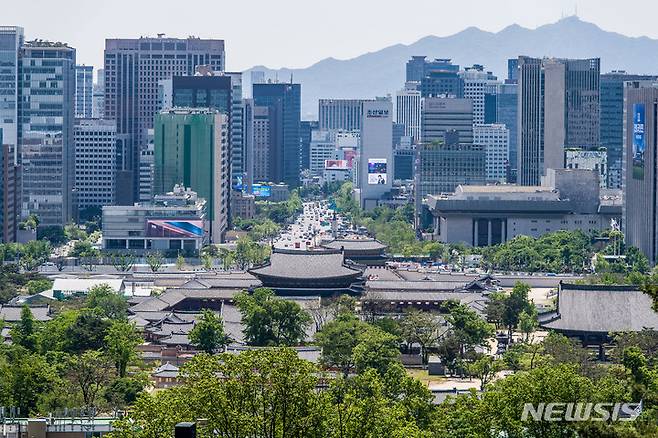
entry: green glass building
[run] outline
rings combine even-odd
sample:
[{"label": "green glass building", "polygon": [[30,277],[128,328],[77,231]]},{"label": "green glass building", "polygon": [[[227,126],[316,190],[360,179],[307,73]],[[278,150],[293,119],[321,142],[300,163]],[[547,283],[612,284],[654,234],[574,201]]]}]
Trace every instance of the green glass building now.
[{"label": "green glass building", "polygon": [[192,108],[176,108],[160,112],[155,116],[154,131],[154,194],[163,194],[172,190],[175,184],[180,184],[197,192],[199,196],[205,199],[208,213],[210,238],[213,243],[221,242],[228,225],[228,206],[230,186],[229,173],[228,126],[228,116],[213,110]]}]

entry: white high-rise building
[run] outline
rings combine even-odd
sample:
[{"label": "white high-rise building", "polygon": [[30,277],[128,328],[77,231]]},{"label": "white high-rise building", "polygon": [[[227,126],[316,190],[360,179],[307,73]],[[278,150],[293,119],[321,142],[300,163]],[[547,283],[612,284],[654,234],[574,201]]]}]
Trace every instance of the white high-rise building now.
[{"label": "white high-rise building", "polygon": [[486,178],[487,182],[505,182],[507,178],[508,159],[509,149],[509,140],[510,136],[509,129],[503,124],[484,124],[474,126],[473,131],[473,144],[485,147],[486,159],[485,165],[486,171]]},{"label": "white high-rise building", "polygon": [[500,83],[492,73],[483,71],[483,67],[479,65],[475,65],[460,72],[460,75],[464,82],[464,98],[472,100],[473,106],[473,125],[484,124],[485,106],[485,94],[492,86]]},{"label": "white high-rise building", "polygon": [[76,65],[75,70],[75,118],[91,118],[93,115],[93,66],[80,65]]},{"label": "white high-rise building", "polygon": [[79,208],[98,206],[113,205],[115,201],[116,173],[116,121],[97,119],[76,119],[74,127],[75,153],[75,186]]},{"label": "white high-rise building", "polygon": [[421,119],[422,101],[421,92],[415,88],[415,84],[407,84],[404,89],[396,92],[396,123],[404,124],[404,136],[413,137],[413,142],[420,142],[421,128]]},{"label": "white high-rise building", "polygon": [[388,99],[376,99],[378,100],[363,102],[363,118],[361,132],[361,149],[358,167],[360,204],[362,208],[370,210],[378,205],[378,201],[391,191],[393,178],[392,115],[392,102]]},{"label": "white high-rise building", "polygon": [[315,130],[311,132],[310,153],[310,160],[309,164],[311,175],[316,176],[321,176],[325,167],[325,160],[331,160],[335,158],[336,150],[336,139],[335,134],[330,131],[324,130]]}]

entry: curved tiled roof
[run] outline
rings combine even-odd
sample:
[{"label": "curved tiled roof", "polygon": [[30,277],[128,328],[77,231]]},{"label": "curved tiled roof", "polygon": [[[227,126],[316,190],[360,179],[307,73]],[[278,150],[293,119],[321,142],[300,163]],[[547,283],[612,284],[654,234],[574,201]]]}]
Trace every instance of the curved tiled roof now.
[{"label": "curved tiled roof", "polygon": [[269,263],[262,266],[251,269],[249,272],[258,277],[271,277],[308,280],[338,278],[357,277],[361,275],[363,271],[345,264],[343,255],[341,251],[332,250],[314,251],[307,251],[274,249],[271,255]]},{"label": "curved tiled roof", "polygon": [[330,249],[335,249],[339,250],[342,248],[348,251],[356,251],[361,250],[366,251],[381,250],[385,250],[387,246],[375,239],[337,239],[323,244],[322,247]]},{"label": "curved tiled roof", "polygon": [[562,284],[558,293],[558,303],[557,312],[543,319],[540,325],[545,328],[568,331],[602,333],[629,331],[640,331],[645,328],[658,329],[658,314],[652,310],[652,301],[649,296],[632,286],[580,285]]}]

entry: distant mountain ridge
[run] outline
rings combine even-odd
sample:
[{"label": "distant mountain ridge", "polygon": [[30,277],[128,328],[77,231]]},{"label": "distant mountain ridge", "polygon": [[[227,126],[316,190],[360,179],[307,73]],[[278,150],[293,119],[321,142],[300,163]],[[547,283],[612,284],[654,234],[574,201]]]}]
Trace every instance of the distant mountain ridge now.
[{"label": "distant mountain ridge", "polygon": [[302,115],[305,120],[317,116],[317,101],[321,98],[370,98],[393,94],[404,86],[406,61],[414,55],[425,55],[429,58],[450,58],[462,67],[481,63],[486,70],[494,72],[501,80],[507,76],[507,59],[521,55],[578,58],[601,57],[601,71],[622,70],[639,74],[658,73],[658,41],[647,37],[631,37],[603,30],[596,25],[573,16],[532,30],[513,24],[496,33],[483,31],[473,26],[453,35],[444,37],[427,36],[409,45],[397,44],[347,60],[327,58],[306,68],[296,69],[269,69],[263,66],[256,66],[244,73],[245,86],[250,87],[250,70],[264,70],[267,78],[277,78],[281,81],[290,81],[291,74],[294,81],[302,84]]}]

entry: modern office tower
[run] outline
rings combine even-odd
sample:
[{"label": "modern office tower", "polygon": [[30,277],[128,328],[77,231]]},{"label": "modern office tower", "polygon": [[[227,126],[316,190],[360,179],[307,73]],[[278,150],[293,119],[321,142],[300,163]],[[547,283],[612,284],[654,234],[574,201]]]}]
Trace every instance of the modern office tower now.
[{"label": "modern office tower", "polygon": [[600,62],[599,58],[585,59],[539,59],[521,56],[519,60],[519,103],[518,126],[519,132],[518,147],[518,182],[522,185],[537,185],[548,168],[559,169],[564,167],[564,149],[574,147],[586,149],[595,149],[599,148],[599,88]]},{"label": "modern office tower", "polygon": [[414,56],[406,63],[406,82],[421,82],[423,78],[427,76],[432,71],[448,71],[456,73],[459,71],[459,65],[452,64],[451,59],[436,59],[432,61],[426,60],[426,56]]},{"label": "modern office tower", "polygon": [[140,151],[139,174],[139,202],[149,202],[153,196],[154,172],[154,153],[155,149],[153,135],[153,130],[151,130],[151,139],[144,148]]},{"label": "modern office tower", "polygon": [[176,108],[160,112],[155,116],[154,139],[155,148],[154,155],[154,195],[164,194],[178,183],[193,190],[207,202],[210,238],[213,243],[221,242],[228,225],[228,207],[230,191],[229,181],[230,177],[229,159],[228,116],[214,110],[195,108]]},{"label": "modern office tower", "polygon": [[421,123],[421,137],[424,143],[430,143],[437,140],[443,141],[447,131],[457,131],[459,138],[458,143],[471,144],[473,140],[473,120],[472,101],[468,99],[438,97],[436,98],[424,98],[423,105]]},{"label": "modern office tower", "polygon": [[622,182],[623,198],[622,225],[625,237],[625,243],[639,248],[653,266],[658,260],[658,215],[657,202],[658,172],[656,171],[658,164],[656,157],[658,151],[656,134],[658,107],[658,81],[633,81],[624,83],[623,131],[624,145]]},{"label": "modern office tower", "polygon": [[105,79],[105,118],[117,120],[117,134],[126,134],[129,142],[128,148],[133,158],[127,162],[132,166],[126,172],[132,183],[132,193],[121,194],[132,199],[117,199],[117,202],[131,204],[138,197],[138,179],[136,167],[139,161],[140,150],[146,143],[147,130],[153,127],[154,116],[159,109],[158,94],[158,84],[160,80],[169,79],[175,76],[193,76],[198,65],[210,65],[213,71],[223,71],[225,63],[224,40],[213,40],[190,37],[186,39],[168,38],[161,35],[156,38],[144,37],[137,39],[107,39],[105,43],[104,59]]},{"label": "modern office tower", "polygon": [[318,121],[300,121],[300,136],[301,158],[301,164],[302,170],[309,169],[310,167],[310,146],[312,131],[319,129],[319,125]]},{"label": "modern office tower", "polygon": [[371,209],[377,206],[377,201],[391,191],[393,176],[392,118],[392,102],[388,99],[380,99],[363,103],[363,118],[361,132],[361,150],[358,167],[360,205],[363,209]]},{"label": "modern office tower", "polygon": [[3,144],[11,146],[15,155],[13,160],[16,165],[19,161],[19,147],[18,143],[19,133],[19,119],[18,115],[19,103],[19,70],[20,58],[22,55],[21,48],[24,42],[24,35],[23,28],[14,26],[0,26],[0,67],[2,68],[0,76],[0,117],[0,128],[3,132]]},{"label": "modern office tower", "polygon": [[104,118],[105,110],[105,73],[104,69],[97,69],[97,78],[96,82],[93,86],[92,99],[92,118]]},{"label": "modern office tower", "polygon": [[0,160],[0,170],[3,185],[0,191],[0,243],[16,242],[17,224],[19,215],[20,197],[20,169],[15,160],[15,145],[3,144],[3,131],[0,127],[0,145],[1,149]]},{"label": "modern office tower", "polygon": [[518,68],[519,62],[518,58],[512,58],[508,60],[507,65],[508,69],[508,73],[507,78],[505,84],[514,84],[518,83]]},{"label": "modern office tower", "polygon": [[274,114],[270,117],[269,107],[265,106],[253,106],[253,123],[252,121],[253,130],[252,142],[253,146],[253,174],[252,181],[266,182],[271,180],[270,167],[270,160],[272,137],[274,133],[271,129],[271,125],[274,120]]},{"label": "modern office tower", "polygon": [[20,145],[22,164],[22,215],[37,214],[41,226],[62,226],[71,220],[77,212],[73,191],[75,179],[75,151],[73,134],[76,50],[62,43],[53,43],[39,40],[25,43],[22,49],[22,65],[20,69],[20,103],[19,107],[20,125]]},{"label": "modern office tower", "polygon": [[414,180],[414,165],[416,152],[415,149],[396,149],[394,152],[394,180]]},{"label": "modern office tower", "polygon": [[625,81],[638,81],[657,80],[658,76],[628,74],[623,71],[614,71],[600,76],[600,140],[601,146],[607,148],[608,158],[608,187],[616,189],[621,187],[623,144],[623,90]]},{"label": "modern office tower", "polygon": [[364,102],[368,102],[373,100],[361,99],[319,99],[318,110],[318,121],[320,130],[342,130],[347,131],[360,130],[362,125]]},{"label": "modern office tower", "polygon": [[312,137],[310,145],[310,162],[309,169],[312,176],[321,176],[325,167],[325,160],[331,160],[335,159],[336,151],[337,149],[335,132],[331,131],[316,130],[312,132]]},{"label": "modern office tower", "polygon": [[75,68],[75,118],[93,118],[93,66],[77,65]]},{"label": "modern office tower", "polygon": [[482,146],[470,144],[459,144],[457,132],[446,132],[445,140],[431,143],[423,143],[417,146],[416,155],[417,164],[415,178],[416,194],[415,192],[416,210],[418,214],[424,198],[429,195],[453,192],[458,185],[484,185],[486,181],[486,152]]},{"label": "modern office tower", "polygon": [[501,183],[507,181],[508,167],[509,144],[510,136],[509,129],[503,124],[487,124],[483,125],[476,125],[473,129],[473,143],[484,148],[486,156],[486,178],[487,182],[494,182]]},{"label": "modern office tower", "polygon": [[607,189],[608,171],[607,152],[604,147],[597,150],[583,150],[574,148],[565,150],[565,169],[575,169],[594,170],[598,175],[600,189]]},{"label": "modern office tower", "polygon": [[518,132],[517,128],[518,108],[518,84],[497,84],[495,88],[485,95],[485,124],[503,124],[509,129],[509,154],[508,158],[509,166],[508,182],[516,182],[517,168],[517,150]]},{"label": "modern office tower", "polygon": [[412,137],[414,142],[419,142],[421,139],[421,121],[422,101],[421,92],[417,90],[411,85],[405,83],[405,89],[401,90],[396,93],[396,122],[405,125],[404,135]]},{"label": "modern office tower", "polygon": [[105,205],[114,205],[116,192],[116,163],[117,155],[116,124],[114,120],[94,119],[76,119],[74,127],[75,155],[75,186],[79,208],[94,207],[101,207]]},{"label": "modern office tower", "polygon": [[392,144],[394,148],[398,148],[402,145],[405,138],[405,124],[393,122],[392,127]]},{"label": "modern office tower", "polygon": [[461,98],[464,96],[464,88],[463,79],[458,75],[460,74],[450,71],[431,71],[421,80],[420,88],[422,97],[439,97],[443,96]]},{"label": "modern office tower", "polygon": [[283,182],[294,188],[299,185],[301,169],[301,154],[299,137],[301,116],[301,85],[288,83],[268,83],[266,84],[253,84],[253,93],[254,106],[264,106],[268,108],[270,136],[269,155],[269,181],[274,182]]},{"label": "modern office tower", "polygon": [[485,93],[489,90],[496,86],[499,82],[496,77],[490,72],[485,72],[483,66],[479,65],[475,65],[467,68],[459,74],[463,81],[463,97],[472,101],[473,107],[473,123],[476,125],[485,123]]},{"label": "modern office tower", "polygon": [[244,173],[244,167],[242,103],[241,73],[235,73],[213,72],[210,66],[197,66],[195,76],[175,76],[171,79],[160,81],[161,86],[159,91],[162,109],[167,109],[173,107],[200,108],[210,108],[229,115],[231,152],[231,175],[232,187],[241,186]]}]

